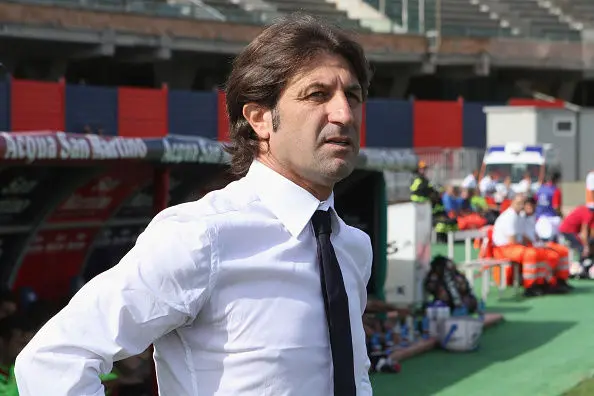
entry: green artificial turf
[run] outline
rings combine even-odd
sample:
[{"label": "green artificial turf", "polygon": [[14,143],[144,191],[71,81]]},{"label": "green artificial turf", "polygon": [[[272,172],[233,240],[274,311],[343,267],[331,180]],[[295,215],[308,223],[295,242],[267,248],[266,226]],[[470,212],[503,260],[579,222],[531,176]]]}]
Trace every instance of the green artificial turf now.
[{"label": "green artificial turf", "polygon": [[[442,351],[433,351],[403,362],[401,373],[374,375],[372,379],[375,396],[427,396],[431,395],[446,396],[516,396],[527,396],[594,395],[594,380],[585,381],[570,393],[565,393],[577,384],[590,377],[594,368],[594,316],[591,311],[594,298],[594,281],[573,282],[577,289],[570,295],[537,297],[533,299],[513,298],[510,289],[501,301],[497,299],[497,293],[491,293],[488,303],[488,310],[506,315],[503,323],[485,331],[479,351],[468,353],[453,353]],[[456,256],[463,252],[463,247],[457,247]]]}]

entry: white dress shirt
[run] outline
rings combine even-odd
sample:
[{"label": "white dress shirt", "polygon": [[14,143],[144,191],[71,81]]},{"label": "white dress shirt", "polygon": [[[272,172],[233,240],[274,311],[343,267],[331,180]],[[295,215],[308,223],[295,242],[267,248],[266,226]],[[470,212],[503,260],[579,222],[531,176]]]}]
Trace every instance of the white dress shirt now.
[{"label": "white dress shirt", "polygon": [[510,244],[509,238],[515,236],[517,240],[521,237],[523,231],[519,214],[510,207],[500,214],[495,221],[493,228],[493,244],[496,246],[505,246]]},{"label": "white dress shirt", "polygon": [[[97,276],[82,288],[65,308],[43,327],[17,358],[15,372],[21,396],[104,396],[98,375],[111,372],[113,362],[140,353],[153,342],[160,396],[330,396],[333,392],[331,355],[316,255],[317,247],[310,220],[316,209],[333,209],[333,196],[322,203],[305,190],[258,162],[254,162],[246,177],[208,194],[200,200],[171,207],[158,214],[139,238],[134,248],[113,268]],[[332,217],[332,242],[340,264],[349,300],[357,396],[372,396],[368,373],[369,368],[362,317],[366,304],[366,286],[371,274],[372,249],[368,234],[345,224],[335,213]]]}]

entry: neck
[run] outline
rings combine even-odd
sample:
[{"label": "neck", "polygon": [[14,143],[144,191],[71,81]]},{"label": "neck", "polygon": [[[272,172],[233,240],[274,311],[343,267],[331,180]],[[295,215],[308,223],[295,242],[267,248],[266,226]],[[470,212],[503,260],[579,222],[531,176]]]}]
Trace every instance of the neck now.
[{"label": "neck", "polygon": [[261,156],[257,158],[258,161],[294,183],[307,191],[320,201],[326,201],[330,196],[333,189],[333,185],[329,186],[312,182],[299,175],[298,173],[283,166],[272,157],[267,155],[268,156]]}]

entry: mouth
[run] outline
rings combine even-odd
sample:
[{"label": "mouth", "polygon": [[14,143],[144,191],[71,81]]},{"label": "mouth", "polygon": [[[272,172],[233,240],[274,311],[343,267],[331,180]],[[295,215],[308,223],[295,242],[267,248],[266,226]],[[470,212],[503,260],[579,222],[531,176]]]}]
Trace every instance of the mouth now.
[{"label": "mouth", "polygon": [[326,140],[325,143],[344,147],[348,147],[353,146],[353,143],[351,138],[344,136],[340,136],[336,137],[333,137]]}]

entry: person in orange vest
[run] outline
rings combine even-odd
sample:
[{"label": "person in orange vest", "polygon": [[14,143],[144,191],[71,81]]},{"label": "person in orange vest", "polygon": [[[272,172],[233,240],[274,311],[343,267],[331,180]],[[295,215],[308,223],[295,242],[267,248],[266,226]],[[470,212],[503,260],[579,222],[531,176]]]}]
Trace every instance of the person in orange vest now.
[{"label": "person in orange vest", "polygon": [[547,291],[546,280],[548,276],[549,268],[542,251],[532,246],[528,246],[529,242],[523,234],[522,225],[520,215],[524,208],[525,198],[524,194],[517,194],[512,201],[510,207],[500,214],[493,227],[493,251],[495,258],[502,259],[507,259],[521,264],[522,270],[522,278],[524,289],[524,295],[530,297],[543,295]]},{"label": "person in orange vest", "polygon": [[551,271],[546,274],[546,280],[548,287],[548,292],[553,293],[565,293],[574,288],[567,283],[570,275],[569,268],[569,249],[562,245],[551,241],[543,241],[538,238],[536,231],[536,218],[535,214],[536,204],[536,200],[532,197],[528,197],[524,204],[524,212],[522,218],[524,236],[528,239],[528,244],[541,250],[548,264]]}]

